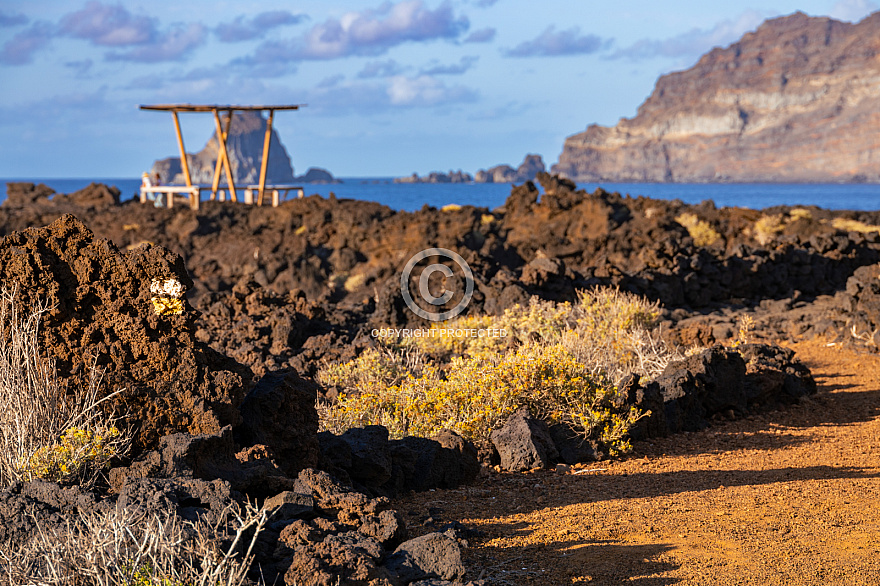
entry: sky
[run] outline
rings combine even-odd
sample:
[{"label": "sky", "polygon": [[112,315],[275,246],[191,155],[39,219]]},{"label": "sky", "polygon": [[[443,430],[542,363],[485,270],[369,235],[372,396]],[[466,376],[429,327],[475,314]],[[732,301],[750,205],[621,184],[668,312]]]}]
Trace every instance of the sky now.
[{"label": "sky", "polygon": [[[856,22],[880,7],[872,0],[756,0],[708,3],[703,0],[602,0],[319,0],[287,1],[165,0],[110,2],[99,0],[2,0],[0,16],[0,177],[33,178],[90,177],[105,178],[137,177],[157,159],[178,154],[170,113],[139,111],[139,103],[308,104],[299,111],[276,113],[275,125],[298,173],[317,166],[343,177],[395,176],[462,169],[469,172],[503,163],[516,166],[528,152],[541,154],[548,166],[557,161],[565,138],[593,124],[614,125],[620,117],[633,117],[660,75],[692,66],[705,51],[734,42],[766,19],[796,12]],[[188,152],[200,151],[212,133],[213,121],[209,114],[181,114],[181,123]]]}]

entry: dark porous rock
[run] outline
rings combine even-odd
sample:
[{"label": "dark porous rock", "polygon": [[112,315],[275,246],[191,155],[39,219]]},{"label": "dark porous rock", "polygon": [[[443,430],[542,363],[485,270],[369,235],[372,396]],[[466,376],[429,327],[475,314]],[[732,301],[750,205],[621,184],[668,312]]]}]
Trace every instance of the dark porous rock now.
[{"label": "dark porous rock", "polygon": [[718,345],[682,360],[670,363],[661,375],[652,383],[657,385],[664,402],[664,411],[668,432],[702,430],[707,424],[706,418],[725,412],[740,414],[747,412],[747,401],[744,387],[745,373],[745,363],[737,352]]},{"label": "dark porous rock", "polygon": [[242,501],[243,497],[231,488],[229,483],[220,479],[210,481],[198,479],[144,478],[135,478],[129,477],[125,481],[117,500],[117,505],[120,509],[137,510],[146,514],[162,515],[173,511],[185,519],[193,521],[200,519],[212,521],[218,519],[224,510],[234,503]]},{"label": "dark porous rock", "polygon": [[297,476],[294,491],[299,493],[311,495],[320,510],[331,513],[342,523],[358,526],[363,519],[371,515],[377,515],[383,511],[390,509],[390,501],[384,497],[372,498],[343,485],[333,479],[330,475],[323,471],[311,469],[305,469]]},{"label": "dark porous rock", "polygon": [[588,440],[569,426],[565,424],[556,424],[549,427],[549,433],[558,452],[560,460],[569,465],[584,462],[602,460],[606,455],[599,446],[597,442]]},{"label": "dark porous rock", "polygon": [[204,434],[195,436],[188,434],[174,434],[163,437],[157,450],[148,453],[127,468],[119,468],[112,470],[110,475],[111,487],[119,491],[127,478],[157,478],[213,480],[220,479],[227,481],[234,489],[255,497],[270,496],[294,487],[296,481],[285,476],[272,459],[258,459],[242,462],[236,457],[231,427],[227,426],[218,434]]},{"label": "dark porous rock", "polygon": [[331,432],[325,431],[317,434],[320,452],[318,468],[327,472],[335,478],[345,484],[351,485],[352,481],[348,472],[352,465],[352,452],[349,443]]},{"label": "dark porous rock", "polygon": [[633,405],[645,415],[634,424],[630,430],[629,435],[634,440],[642,440],[652,437],[662,437],[670,433],[670,427],[666,418],[666,409],[662,389],[655,381],[643,387],[637,384],[630,388],[632,392],[628,400],[629,404]]},{"label": "dark porous rock", "polygon": [[48,203],[49,197],[55,194],[55,190],[41,183],[37,185],[32,183],[20,182],[8,182],[6,186],[7,197],[0,205],[7,208],[24,208],[41,202]]},{"label": "dark porous rock", "polygon": [[763,344],[744,344],[737,349],[746,362],[745,391],[751,409],[773,408],[778,405],[795,403],[804,396],[815,394],[817,387],[809,369],[795,358],[795,353],[791,349]]},{"label": "dark porous rock", "polygon": [[701,394],[705,411],[708,416],[727,411],[732,410],[738,414],[746,413],[747,406],[743,383],[745,375],[745,364],[739,352],[716,345],[695,355],[686,358],[682,366],[694,375],[697,386],[701,388]]},{"label": "dark porous rock", "polygon": [[285,491],[267,499],[264,503],[264,507],[272,512],[272,520],[276,522],[297,519],[309,518],[314,516],[315,501],[311,495],[302,494],[291,491]]},{"label": "dark porous rock", "polygon": [[0,270],[7,286],[17,285],[22,306],[26,308],[42,303],[51,308],[43,315],[39,335],[40,347],[55,360],[58,382],[63,391],[87,387],[92,377],[91,357],[95,359],[97,372],[102,373],[102,394],[123,390],[105,405],[127,415],[134,428],[133,458],[158,446],[160,436],[180,432],[195,434],[217,433],[226,425],[240,423],[239,408],[251,376],[250,370],[194,339],[196,312],[183,296],[179,310],[158,311],[154,300],[163,297],[153,292],[154,285],[175,279],[185,290],[193,286],[181,256],[165,248],[148,244],[123,252],[109,240],[98,238],[74,216],[67,214],[46,227],[13,232],[0,241]]},{"label": "dark porous rock", "polygon": [[364,517],[358,531],[377,540],[386,548],[392,549],[405,540],[408,534],[405,522],[397,511],[389,509],[375,514]]},{"label": "dark porous rock", "polygon": [[336,586],[340,584],[387,586],[393,586],[388,572],[380,566],[381,559],[385,554],[385,550],[377,540],[358,532],[353,531],[330,536],[319,542],[307,542],[295,548],[289,569],[284,575],[284,583],[290,586]]},{"label": "dark porous rock", "polygon": [[381,488],[391,497],[402,491],[423,491],[435,488],[452,488],[473,481],[479,473],[480,466],[476,448],[469,442],[454,432],[446,430],[432,438],[407,437],[390,442],[393,467],[393,478]]},{"label": "dark porous rock", "polygon": [[662,419],[665,423],[665,430],[661,435],[683,431],[699,431],[708,425],[700,395],[700,390],[693,375],[685,368],[680,368],[669,372],[671,364],[663,374],[648,385],[647,393],[654,394],[655,390],[663,400],[663,412]]},{"label": "dark porous rock", "polygon": [[318,419],[315,405],[317,394],[315,385],[306,381],[293,372],[274,372],[265,375],[245,397],[241,407],[242,423],[237,430],[237,437],[242,445],[264,444],[271,448],[282,471],[292,477],[304,468],[316,466],[320,453],[317,438]]},{"label": "dark porous rock", "polygon": [[28,538],[36,529],[38,522],[43,530],[61,529],[73,514],[81,513],[102,512],[109,510],[110,505],[104,501],[99,501],[94,493],[84,490],[77,486],[63,487],[55,483],[40,481],[16,483],[0,491],[0,547],[12,547]]},{"label": "dark porous rock", "polygon": [[549,467],[559,455],[551,437],[546,423],[532,418],[527,409],[522,409],[511,415],[503,427],[492,431],[490,438],[500,456],[501,466],[506,471],[518,471]]},{"label": "dark porous rock", "polygon": [[454,580],[462,578],[465,573],[465,568],[462,562],[460,547],[456,540],[441,533],[430,533],[402,543],[386,560],[385,565],[389,571],[405,583],[428,578],[439,578],[445,580]]},{"label": "dark porous rock", "polygon": [[393,463],[388,438],[388,431],[384,426],[372,425],[361,428],[353,428],[346,431],[339,437],[349,445],[351,452],[351,465],[348,471],[352,481],[368,488],[381,486],[391,479]]},{"label": "dark porous rock", "polygon": [[57,204],[68,202],[76,206],[93,210],[120,205],[120,191],[118,187],[105,185],[98,183],[91,183],[90,185],[78,191],[69,194],[59,195],[54,198],[53,202]]}]

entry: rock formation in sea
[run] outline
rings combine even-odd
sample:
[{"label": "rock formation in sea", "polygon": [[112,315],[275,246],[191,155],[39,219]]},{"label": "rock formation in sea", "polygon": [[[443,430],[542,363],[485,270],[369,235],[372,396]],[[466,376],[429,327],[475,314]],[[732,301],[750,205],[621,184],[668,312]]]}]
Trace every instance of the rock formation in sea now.
[{"label": "rock formation in sea", "polygon": [[325,169],[313,167],[310,167],[305,174],[295,177],[294,180],[297,183],[331,184],[338,184],[343,182],[335,177]]},{"label": "rock formation in sea", "polygon": [[651,96],[640,106],[635,118],[623,118],[613,128],[592,124],[583,132],[568,137],[554,171],[577,181],[741,182],[762,181],[880,181],[880,110],[876,107],[880,88],[880,11],[853,25],[825,17],[811,17],[800,13],[769,20],[728,47],[711,49],[692,68],[660,77]]},{"label": "rock formation in sea", "polygon": [[[259,112],[246,111],[234,113],[227,139],[227,148],[235,181],[241,184],[254,184],[258,182],[266,127],[266,121]],[[278,184],[291,184],[294,180],[293,169],[289,155],[281,141],[274,127],[271,134],[270,153],[267,172],[267,182]],[[215,132],[202,150],[197,153],[187,155],[192,181],[197,184],[212,184],[217,157],[217,137]],[[150,173],[159,173],[162,183],[185,183],[179,156],[155,161]],[[221,174],[221,184],[226,182],[225,174]],[[223,117],[221,121],[225,126],[227,118]]]},{"label": "rock formation in sea", "polygon": [[395,178],[393,183],[469,183],[474,181],[473,176],[468,173],[461,170],[455,171],[450,170],[448,173],[436,172],[432,172],[425,176],[419,176],[416,172],[410,176]]},{"label": "rock formation in sea", "polygon": [[475,176],[475,182],[480,183],[521,183],[534,180],[539,172],[545,172],[545,167],[542,157],[536,154],[528,154],[518,168],[515,169],[508,165],[499,165],[492,167],[487,170],[479,170]]}]

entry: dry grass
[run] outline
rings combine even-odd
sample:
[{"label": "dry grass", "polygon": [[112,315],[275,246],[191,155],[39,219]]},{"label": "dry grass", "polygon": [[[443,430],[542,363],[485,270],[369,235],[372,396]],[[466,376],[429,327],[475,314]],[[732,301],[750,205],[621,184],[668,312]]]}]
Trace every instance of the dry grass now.
[{"label": "dry grass", "polygon": [[41,527],[23,544],[0,546],[0,584],[15,586],[26,584],[53,586],[238,586],[246,582],[246,575],[251,565],[258,536],[269,518],[269,512],[247,505],[243,511],[236,508],[227,509],[215,523],[185,521],[174,515],[145,515],[125,509],[114,509],[109,512],[79,515],[60,529]]},{"label": "dry grass", "polygon": [[103,404],[115,394],[99,399],[100,375],[93,363],[90,383],[86,388],[76,389],[72,395],[65,395],[58,384],[54,361],[41,354],[38,339],[41,316],[49,309],[46,303],[23,311],[16,290],[3,287],[0,291],[0,420],[0,488],[16,481],[40,478],[90,485],[99,477],[102,468],[111,458],[123,454],[128,444],[127,437],[117,429],[118,418],[103,411]]}]

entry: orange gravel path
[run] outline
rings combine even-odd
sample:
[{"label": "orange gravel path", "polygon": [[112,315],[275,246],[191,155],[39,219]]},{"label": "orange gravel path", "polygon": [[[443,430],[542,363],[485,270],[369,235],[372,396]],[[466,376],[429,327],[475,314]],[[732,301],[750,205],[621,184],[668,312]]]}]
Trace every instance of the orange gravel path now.
[{"label": "orange gravel path", "polygon": [[418,523],[431,513],[437,522],[459,521],[486,534],[472,539],[465,554],[471,580],[481,576],[490,584],[776,585],[880,585],[880,357],[809,341],[791,346],[811,369],[821,389],[815,397],[786,410],[714,426],[706,431],[635,444],[634,454],[622,461],[594,463],[566,474],[547,471],[530,474],[495,474],[469,487],[418,494],[395,502],[418,534],[432,529]]}]

